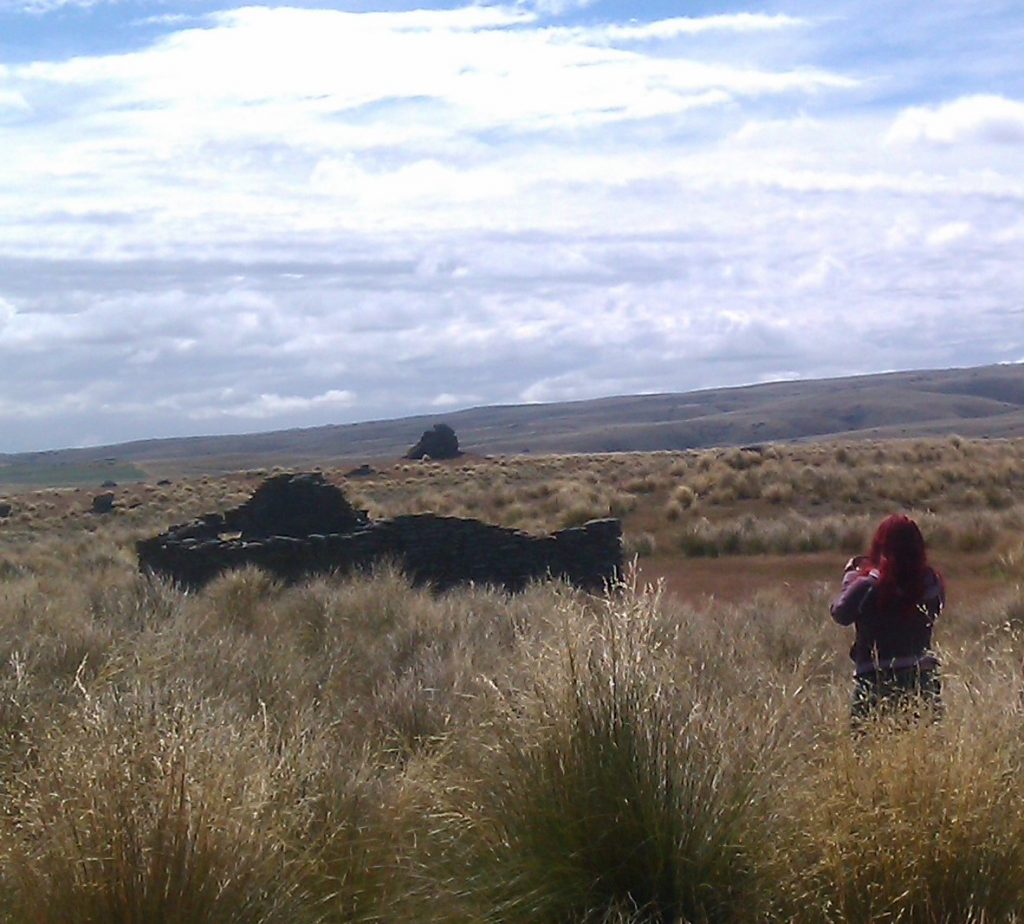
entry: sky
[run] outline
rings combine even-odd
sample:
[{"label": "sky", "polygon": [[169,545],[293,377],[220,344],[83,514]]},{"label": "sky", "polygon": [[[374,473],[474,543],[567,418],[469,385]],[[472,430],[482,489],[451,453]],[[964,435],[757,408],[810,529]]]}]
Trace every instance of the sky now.
[{"label": "sky", "polygon": [[918,368],[1024,361],[1024,5],[1017,0],[768,0],[764,2],[575,0],[511,0],[495,3],[309,0],[288,6],[237,6],[212,0],[0,0],[0,452],[102,444],[149,437],[245,432],[446,412],[468,406],[568,400]]}]

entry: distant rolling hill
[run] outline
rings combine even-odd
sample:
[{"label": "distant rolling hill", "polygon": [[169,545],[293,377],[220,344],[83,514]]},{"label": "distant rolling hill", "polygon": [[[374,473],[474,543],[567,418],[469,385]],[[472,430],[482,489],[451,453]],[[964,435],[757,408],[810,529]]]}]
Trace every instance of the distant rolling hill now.
[{"label": "distant rolling hill", "polygon": [[245,435],[147,440],[102,447],[0,456],[0,484],[92,484],[108,479],[134,480],[176,473],[219,472],[281,465],[296,466],[399,458],[431,424],[444,420],[456,430],[463,449],[482,454],[555,453],[674,450],[778,441],[839,438],[891,438],[959,433],[966,437],[1024,437],[1024,364],[963,369],[906,372],[823,380],[783,382],[685,393],[617,397],[564,403],[483,407],[436,415]]}]

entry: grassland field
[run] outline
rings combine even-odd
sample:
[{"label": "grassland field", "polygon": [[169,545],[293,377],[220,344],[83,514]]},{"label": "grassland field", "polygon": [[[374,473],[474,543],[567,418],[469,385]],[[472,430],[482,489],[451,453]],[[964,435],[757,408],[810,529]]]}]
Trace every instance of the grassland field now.
[{"label": "grassland field", "polygon": [[[133,542],[196,516],[238,505],[271,470],[125,484],[110,515],[88,513],[97,486],[0,491],[13,510],[0,526],[0,920],[15,922],[538,922],[1011,922],[1024,918],[1024,441],[950,439],[802,444],[670,453],[460,459],[443,463],[376,460],[368,478],[325,472],[374,517],[431,511],[543,532],[610,515],[622,518],[630,572],[626,584],[598,597],[549,583],[513,597],[479,586],[437,597],[387,568],[357,578],[322,577],[288,588],[249,568],[189,595],[137,572]],[[935,724],[880,726],[856,741],[848,731],[849,631],[832,624],[826,611],[847,557],[864,549],[878,519],[898,509],[916,516],[949,586],[949,604],[937,631],[947,713]]]},{"label": "grassland field", "polygon": [[23,462],[0,464],[0,485],[23,490],[27,488],[78,486],[96,486],[106,481],[125,482],[145,482],[146,472],[134,464],[110,459],[96,462],[62,462],[44,466]]}]

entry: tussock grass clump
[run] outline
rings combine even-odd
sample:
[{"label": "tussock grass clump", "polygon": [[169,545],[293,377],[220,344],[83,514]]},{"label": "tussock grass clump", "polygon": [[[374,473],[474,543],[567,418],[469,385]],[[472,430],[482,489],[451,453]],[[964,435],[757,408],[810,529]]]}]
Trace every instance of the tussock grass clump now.
[{"label": "tussock grass clump", "polygon": [[269,574],[253,566],[248,566],[219,575],[212,583],[205,595],[207,605],[211,615],[235,629],[250,632],[260,630],[261,617],[271,611],[270,604],[281,590],[280,584]]},{"label": "tussock grass clump", "polygon": [[1020,542],[1013,545],[1000,554],[997,559],[997,567],[1001,572],[1010,577],[1019,580],[1024,578],[1024,542]]},{"label": "tussock grass clump", "polygon": [[656,538],[651,532],[644,531],[637,534],[631,534],[624,537],[624,547],[625,559],[629,561],[637,558],[645,558],[654,554],[658,547]]},{"label": "tussock grass clump", "polygon": [[677,546],[685,555],[696,557],[713,557],[732,554],[785,554],[830,550],[851,553],[864,549],[874,523],[873,517],[828,517],[813,519],[792,513],[780,517],[759,519],[751,516],[715,522],[705,518],[691,521],[683,526],[678,535]]},{"label": "tussock grass clump", "polygon": [[21,848],[11,858],[12,908],[16,920],[91,924],[147,921],[258,922],[279,920],[289,909],[289,886],[282,873],[281,843],[267,809],[274,793],[273,766],[250,723],[222,722],[203,710],[128,694],[85,703],[38,743],[33,765],[16,779],[10,824]]},{"label": "tussock grass clump", "polygon": [[692,487],[684,484],[677,487],[672,491],[665,509],[665,515],[671,522],[680,518],[684,512],[694,507],[698,501],[698,495]]},{"label": "tussock grass clump", "polygon": [[1018,920],[1024,906],[1024,798],[1017,783],[1024,769],[1024,745],[1019,734],[1020,710],[998,689],[962,691],[974,699],[969,708],[936,724],[907,725],[899,720],[883,720],[860,738],[841,737],[820,748],[803,781],[791,786],[791,825],[780,858],[788,874],[782,873],[788,903],[780,916],[795,922],[829,921],[859,924],[888,921],[922,924]]},{"label": "tussock grass clump", "polygon": [[632,921],[733,920],[753,912],[758,894],[756,860],[767,832],[763,793],[754,768],[766,769],[768,734],[753,730],[723,702],[702,699],[672,683],[667,646],[658,637],[656,616],[642,597],[595,612],[563,603],[563,626],[532,671],[510,692],[489,736],[462,758],[454,773],[439,782],[437,822],[451,870],[448,886],[469,920],[511,922],[608,921],[618,914]]}]

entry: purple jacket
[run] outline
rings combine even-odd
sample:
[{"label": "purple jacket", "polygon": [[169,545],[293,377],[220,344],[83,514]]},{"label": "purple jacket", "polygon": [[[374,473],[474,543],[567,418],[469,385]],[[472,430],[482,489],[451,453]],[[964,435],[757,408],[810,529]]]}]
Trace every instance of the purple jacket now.
[{"label": "purple jacket", "polygon": [[930,568],[928,572],[924,592],[912,609],[903,601],[898,601],[898,605],[882,607],[878,592],[879,574],[875,568],[866,574],[856,569],[849,569],[844,576],[841,591],[830,606],[833,620],[842,625],[856,624],[856,637],[850,653],[855,665],[855,675],[860,676],[882,669],[891,670],[910,668],[930,669],[936,667],[938,662],[930,650],[933,625],[939,616],[945,603],[945,589],[941,576]]}]

